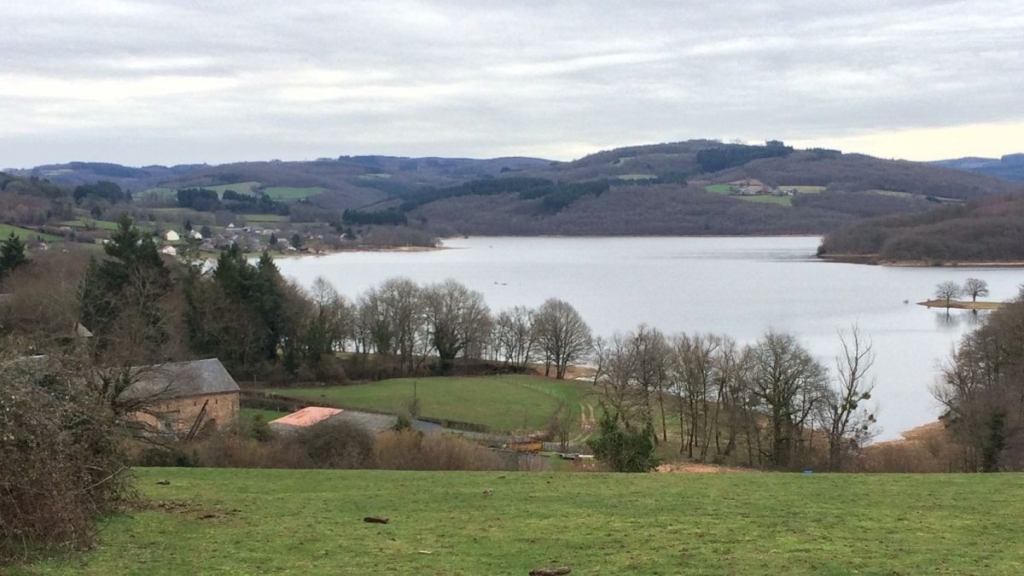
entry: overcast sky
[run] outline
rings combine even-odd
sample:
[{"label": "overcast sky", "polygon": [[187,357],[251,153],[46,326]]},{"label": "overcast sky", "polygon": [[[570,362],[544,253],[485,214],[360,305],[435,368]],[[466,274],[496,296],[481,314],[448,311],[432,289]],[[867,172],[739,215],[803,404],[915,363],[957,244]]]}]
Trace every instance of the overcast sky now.
[{"label": "overcast sky", "polygon": [[947,2],[921,0],[833,2],[798,0],[783,2],[484,0],[449,1],[211,0],[3,0],[0,40],[0,166],[19,167],[74,160],[108,161],[134,165],[269,159],[301,160],[350,154],[469,156],[529,155],[565,160],[617,146],[705,138],[759,142],[771,137],[802,146],[825,146],[889,157],[925,159],[1024,152],[1024,0]]}]

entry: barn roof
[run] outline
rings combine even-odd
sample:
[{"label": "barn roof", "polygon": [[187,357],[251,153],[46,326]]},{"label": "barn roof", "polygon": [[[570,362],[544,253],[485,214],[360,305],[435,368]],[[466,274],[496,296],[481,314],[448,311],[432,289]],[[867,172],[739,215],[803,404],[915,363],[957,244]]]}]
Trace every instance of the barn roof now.
[{"label": "barn roof", "polygon": [[237,392],[241,389],[217,358],[193,361],[170,363],[146,367],[139,367],[131,369],[138,380],[122,393],[122,397],[136,399],[167,399]]}]

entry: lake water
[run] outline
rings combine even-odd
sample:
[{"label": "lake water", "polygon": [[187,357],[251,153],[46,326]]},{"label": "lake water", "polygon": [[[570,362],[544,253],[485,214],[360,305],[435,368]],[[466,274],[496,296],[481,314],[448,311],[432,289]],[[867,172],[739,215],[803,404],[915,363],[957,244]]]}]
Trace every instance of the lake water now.
[{"label": "lake water", "polygon": [[551,296],[572,302],[597,334],[607,336],[646,323],[668,332],[711,332],[730,335],[741,343],[752,343],[768,329],[795,333],[807,348],[831,368],[839,348],[838,332],[855,324],[872,340],[876,356],[873,374],[877,382],[874,396],[883,439],[898,437],[902,431],[935,419],[940,411],[928,392],[939,364],[963,334],[972,329],[979,317],[967,311],[935,311],[913,304],[930,298],[938,282],[976,277],[988,281],[991,301],[1013,298],[1024,281],[1023,269],[897,268],[823,262],[814,258],[818,237],[651,238],[537,238],[477,237],[445,241],[446,250],[423,252],[355,252],[277,261],[282,273],[307,286],[322,275],[350,298],[391,277],[404,276],[423,284],[453,278],[484,294],[493,311],[519,304],[536,307]]}]

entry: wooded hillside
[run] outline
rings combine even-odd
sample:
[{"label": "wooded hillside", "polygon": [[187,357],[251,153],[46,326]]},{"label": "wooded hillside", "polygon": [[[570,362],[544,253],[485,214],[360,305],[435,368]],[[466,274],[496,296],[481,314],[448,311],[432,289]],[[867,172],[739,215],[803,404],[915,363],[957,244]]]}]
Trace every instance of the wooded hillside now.
[{"label": "wooded hillside", "polygon": [[892,216],[866,220],[826,235],[818,254],[828,257],[859,256],[878,261],[910,261],[933,264],[952,262],[1024,262],[1024,195],[1000,195],[973,200],[964,204],[943,206],[921,214]]},{"label": "wooded hillside", "polygon": [[[68,186],[112,182],[129,192],[134,200],[156,208],[189,207],[173,203],[177,190],[207,189],[219,194],[219,202],[208,201],[212,213],[248,195],[272,207],[255,212],[288,215],[293,222],[328,222],[343,226],[400,226],[435,235],[474,234],[526,235],[541,234],[592,235],[823,234],[868,217],[923,213],[937,205],[1014,192],[1021,185],[996,178],[924,163],[893,161],[823,149],[797,150],[777,140],[760,145],[726,144],[706,139],[681,142],[627,147],[598,152],[568,163],[517,157],[489,159],[407,158],[380,156],[345,156],[300,162],[246,162],[215,166],[200,165],[129,167],[100,163],[75,162],[12,172],[17,175]],[[289,207],[271,206],[268,201],[288,203]]]}]

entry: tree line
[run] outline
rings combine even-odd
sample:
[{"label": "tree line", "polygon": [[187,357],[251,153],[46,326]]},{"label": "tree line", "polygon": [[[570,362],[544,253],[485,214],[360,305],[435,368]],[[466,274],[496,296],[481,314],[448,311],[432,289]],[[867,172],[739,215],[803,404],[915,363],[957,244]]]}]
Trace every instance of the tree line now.
[{"label": "tree line", "polygon": [[870,343],[856,328],[840,336],[841,350],[832,373],[789,334],[769,332],[752,345],[740,345],[729,336],[710,334],[667,334],[643,324],[633,331],[596,342],[594,356],[597,373],[594,378],[606,411],[620,428],[652,436],[653,444],[667,441],[671,429],[676,429],[681,440],[680,452],[700,462],[744,462],[747,466],[789,469],[811,466],[837,470],[875,434],[873,414],[865,407],[875,385],[868,374],[874,359]]}]

